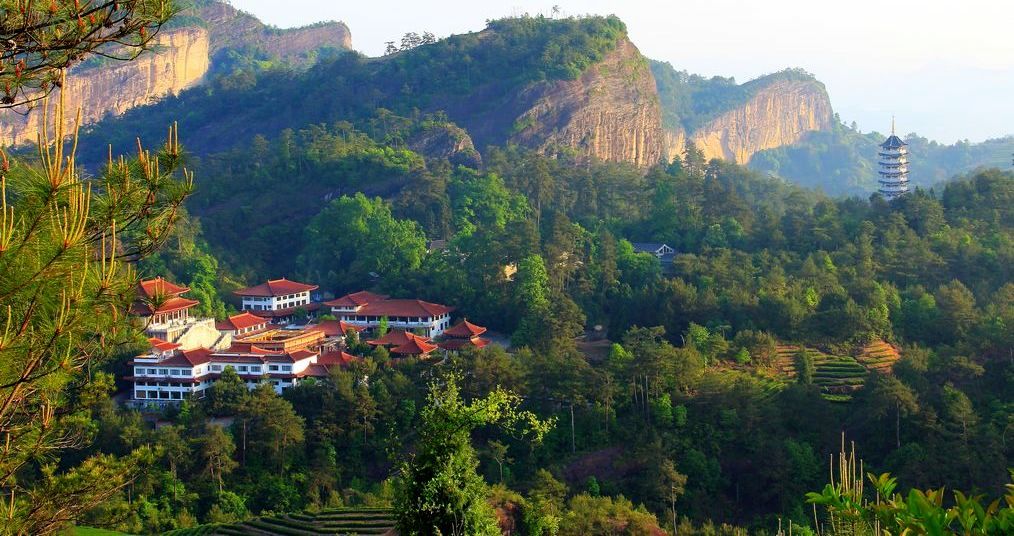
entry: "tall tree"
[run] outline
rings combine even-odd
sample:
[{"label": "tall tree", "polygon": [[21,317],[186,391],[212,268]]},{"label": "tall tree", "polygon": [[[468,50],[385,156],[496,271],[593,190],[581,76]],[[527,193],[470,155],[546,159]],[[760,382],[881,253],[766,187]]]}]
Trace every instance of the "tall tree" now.
[{"label": "tall tree", "polygon": [[[4,515],[12,532],[46,534],[68,521],[67,515],[106,498],[136,475],[137,465],[113,480],[101,468],[113,460],[98,457],[76,471],[61,473],[42,461],[54,459],[63,449],[81,447],[88,437],[81,412],[81,393],[88,391],[95,377],[86,372],[113,354],[120,346],[136,340],[137,333],[125,320],[137,281],[127,263],[150,255],[167,236],[192,185],[189,176],[181,180],[175,175],[182,154],[173,129],[166,145],[157,154],[142,150],[135,158],[113,160],[92,179],[84,181],[75,165],[74,153],[65,151],[62,104],[57,111],[54,141],[43,137],[38,149],[39,165],[0,156],[0,433],[6,445],[0,454],[0,487],[8,495]],[[38,495],[32,488],[37,484],[48,486],[49,493]],[[77,486],[93,487],[90,493],[81,493]]]},{"label": "tall tree", "polygon": [[404,534],[458,536],[500,535],[496,517],[487,500],[488,486],[476,472],[478,461],[470,436],[474,429],[484,426],[497,426],[509,429],[519,429],[537,443],[549,429],[552,423],[538,420],[534,414],[519,409],[521,400],[518,395],[499,389],[482,398],[467,402],[461,399],[456,376],[450,375],[444,384],[431,382],[427,404],[421,413],[421,423],[415,453],[408,461],[402,464],[396,500],[396,511],[399,531]]},{"label": "tall tree", "polygon": [[887,375],[877,374],[870,380],[871,386],[871,402],[873,406],[873,414],[881,416],[893,414],[895,423],[896,448],[901,448],[900,433],[901,418],[915,413],[919,410],[919,406],[916,394],[896,377]]}]

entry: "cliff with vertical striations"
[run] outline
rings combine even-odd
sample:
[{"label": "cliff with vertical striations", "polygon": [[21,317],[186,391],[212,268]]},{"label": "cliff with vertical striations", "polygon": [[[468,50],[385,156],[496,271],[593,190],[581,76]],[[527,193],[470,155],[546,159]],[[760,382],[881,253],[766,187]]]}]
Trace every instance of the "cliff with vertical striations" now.
[{"label": "cliff with vertical striations", "polygon": [[[72,126],[74,112],[81,109],[82,125],[92,124],[107,116],[119,115],[127,110],[182,91],[201,82],[212,67],[216,54],[231,49],[257,50],[266,56],[295,65],[305,65],[315,60],[315,52],[323,47],[346,49],[351,48],[351,35],[347,26],[339,22],[325,22],[301,28],[281,30],[267,26],[251,15],[241,11],[224,2],[209,1],[186,13],[187,26],[161,30],[152,49],[130,62],[107,62],[100,65],[72,69],[67,78],[67,93],[68,126]],[[16,110],[0,110],[0,147],[36,141],[41,110]]]},{"label": "cliff with vertical striations", "polygon": [[[827,93],[819,82],[808,80],[776,80],[758,89],[748,101],[722,113],[690,133],[690,137],[707,158],[720,158],[742,164],[747,163],[754,154],[760,151],[796,143],[809,131],[830,131],[833,113]],[[671,159],[682,152],[687,133],[681,129],[670,134],[667,144],[667,156]]]},{"label": "cliff with vertical striations", "polygon": [[575,80],[561,80],[539,83],[524,90],[518,98],[532,105],[516,119],[510,142],[540,149],[570,148],[585,156],[607,161],[628,162],[641,167],[654,164],[667,155],[655,85],[646,61],[632,43],[624,38],[600,63],[590,68]]},{"label": "cliff with vertical striations", "polygon": [[[80,109],[83,125],[93,123],[108,115],[118,115],[131,108],[147,103],[151,100],[177,93],[199,82],[209,68],[209,43],[208,32],[199,28],[183,28],[163,32],[158,36],[156,45],[133,61],[115,63],[73,71],[66,77],[68,126],[72,126],[74,113]],[[0,114],[0,145],[13,145],[35,141],[39,130],[40,110],[32,110],[27,114],[4,109]],[[51,101],[57,98],[58,92],[53,93]]]}]

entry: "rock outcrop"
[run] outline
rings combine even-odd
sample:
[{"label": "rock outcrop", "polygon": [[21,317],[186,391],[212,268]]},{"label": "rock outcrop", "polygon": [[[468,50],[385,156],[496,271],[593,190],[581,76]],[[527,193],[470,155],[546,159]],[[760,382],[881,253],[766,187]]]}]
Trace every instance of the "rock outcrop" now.
[{"label": "rock outcrop", "polygon": [[607,161],[628,162],[641,167],[656,163],[667,154],[655,84],[647,62],[632,43],[624,38],[601,62],[590,68],[575,80],[562,80],[538,83],[524,90],[518,99],[532,104],[517,118],[509,141],[543,150],[570,148],[585,156]]},{"label": "rock outcrop", "polygon": [[[199,28],[181,28],[160,33],[156,45],[133,61],[116,63],[73,71],[66,77],[66,124],[72,128],[76,111],[80,109],[83,124],[93,123],[107,115],[118,115],[131,108],[170,94],[175,94],[199,82],[209,68],[209,36],[206,30]],[[42,115],[37,108],[28,112],[7,110],[0,111],[0,145],[15,145],[36,140]],[[58,99],[58,91],[50,96],[50,103]]]},{"label": "rock outcrop", "polygon": [[[572,150],[583,156],[608,161],[631,163],[639,167],[646,167],[663,160],[671,160],[682,153],[688,133],[682,129],[668,130],[663,125],[655,80],[647,62],[630,41],[623,38],[609,55],[575,80],[540,82],[522,90],[510,107],[519,112],[507,141],[544,151]],[[756,152],[798,142],[806,132],[831,129],[833,114],[825,88],[817,80],[772,77],[770,83],[760,79],[750,84],[761,84],[746,101],[720,114],[688,134],[708,159],[719,158],[745,165]]]},{"label": "rock outcrop", "polygon": [[[208,2],[187,15],[204,21],[199,24],[163,30],[150,50],[131,62],[114,62],[94,67],[71,70],[67,78],[67,126],[72,126],[74,113],[80,108],[83,126],[94,123],[108,115],[119,115],[129,109],[179,92],[201,82],[211,67],[216,53],[226,49],[257,48],[290,64],[305,64],[314,61],[314,52],[324,46],[348,50],[351,46],[351,35],[347,26],[339,22],[327,22],[300,28],[281,30],[267,26],[250,14],[240,11],[225,2]],[[0,110],[0,147],[36,141],[42,115],[39,110],[20,109],[16,111]],[[55,92],[49,102],[55,102]]]},{"label": "rock outcrop", "polygon": [[419,153],[431,158],[447,158],[453,165],[464,165],[475,168],[481,165],[481,156],[475,149],[471,138],[465,130],[451,123],[432,123],[424,126],[410,136],[406,141],[408,148],[415,152]]},{"label": "rock outcrop", "polygon": [[[833,113],[828,96],[822,85],[814,80],[778,80],[758,90],[747,102],[716,117],[691,133],[690,137],[707,158],[720,158],[745,165],[754,154],[760,151],[796,143],[806,132],[831,129]],[[667,156],[670,160],[675,156],[682,153],[687,135],[684,131],[675,131],[666,136]]]},{"label": "rock outcrop", "polygon": [[266,25],[251,14],[239,10],[228,4],[221,2],[211,2],[197,9],[197,16],[205,22],[210,32],[211,52],[212,57],[221,50],[229,48],[257,47],[287,62],[298,63],[305,61],[308,53],[322,46],[330,46],[343,49],[351,49],[351,32],[345,23],[330,21],[299,28],[281,30]]}]

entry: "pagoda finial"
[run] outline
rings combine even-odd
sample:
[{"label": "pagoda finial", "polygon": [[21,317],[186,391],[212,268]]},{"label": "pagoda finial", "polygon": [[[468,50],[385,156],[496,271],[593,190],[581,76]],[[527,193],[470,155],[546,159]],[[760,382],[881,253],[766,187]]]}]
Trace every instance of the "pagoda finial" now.
[{"label": "pagoda finial", "polygon": [[892,115],[892,127],[891,134],[894,135],[895,135],[895,117],[896,116]]}]

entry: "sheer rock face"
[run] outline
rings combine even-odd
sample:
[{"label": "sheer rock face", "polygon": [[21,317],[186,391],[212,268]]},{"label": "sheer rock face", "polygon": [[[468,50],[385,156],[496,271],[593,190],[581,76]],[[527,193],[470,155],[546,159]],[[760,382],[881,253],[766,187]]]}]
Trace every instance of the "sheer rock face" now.
[{"label": "sheer rock face", "polygon": [[[211,67],[211,58],[222,49],[255,46],[293,64],[306,63],[312,60],[308,53],[324,45],[347,49],[351,48],[351,34],[344,24],[336,22],[324,23],[302,28],[280,30],[268,27],[253,16],[224,3],[214,2],[201,7],[196,14],[205,21],[207,29],[200,27],[176,28],[160,32],[152,49],[130,62],[113,62],[99,66],[71,71],[68,75],[67,126],[71,128],[75,111],[81,109],[82,125],[94,123],[108,115],[119,115],[132,108],[179,92],[200,82]],[[9,110],[0,110],[0,147],[36,141],[41,113],[37,110],[17,113]],[[55,102],[56,92],[49,100]]]},{"label": "sheer rock face", "polygon": [[340,22],[327,22],[299,28],[281,30],[269,27],[252,15],[238,10],[229,4],[214,1],[198,9],[198,16],[205,21],[211,34],[211,56],[223,49],[250,46],[256,46],[286,61],[299,63],[306,60],[306,53],[323,45],[329,45],[338,48],[351,49],[351,32],[345,24]]},{"label": "sheer rock face", "polygon": [[642,167],[654,164],[667,155],[655,83],[647,62],[629,40],[624,39],[598,64],[588,69],[578,79],[538,83],[522,91],[517,100],[528,103],[528,108],[516,118],[509,141],[541,150],[569,148],[584,156],[606,161],[627,162]]},{"label": "sheer rock face", "polygon": [[[72,128],[75,114],[80,108],[82,125],[94,123],[108,114],[118,115],[131,108],[170,94],[176,94],[200,81],[209,68],[209,40],[207,31],[197,28],[184,28],[163,32],[157,38],[157,45],[131,62],[118,62],[71,72],[67,77],[66,124]],[[39,130],[39,123],[42,118],[41,110],[35,109],[26,114],[7,110],[0,111],[0,145],[12,145],[35,141]],[[49,99],[54,104],[59,94],[55,91]]]},{"label": "sheer rock face", "polygon": [[[798,142],[807,131],[830,130],[833,114],[828,96],[822,85],[813,80],[779,80],[761,89],[746,103],[720,115],[692,133],[691,138],[708,159],[719,158],[745,165],[756,152]],[[667,142],[667,156],[670,160],[683,151],[686,133],[681,131],[669,134]]]},{"label": "sheer rock face", "polygon": [[[688,133],[682,130],[668,130],[663,127],[655,80],[645,60],[632,43],[625,39],[603,61],[588,69],[579,79],[538,83],[523,90],[515,99],[512,108],[519,112],[507,141],[549,152],[564,149],[604,161],[627,162],[643,168],[682,154]],[[827,93],[819,82],[812,80],[777,80],[759,90],[746,102],[723,113],[689,134],[708,159],[719,158],[744,164],[757,152],[797,142],[806,132],[830,129],[833,114]]]}]

